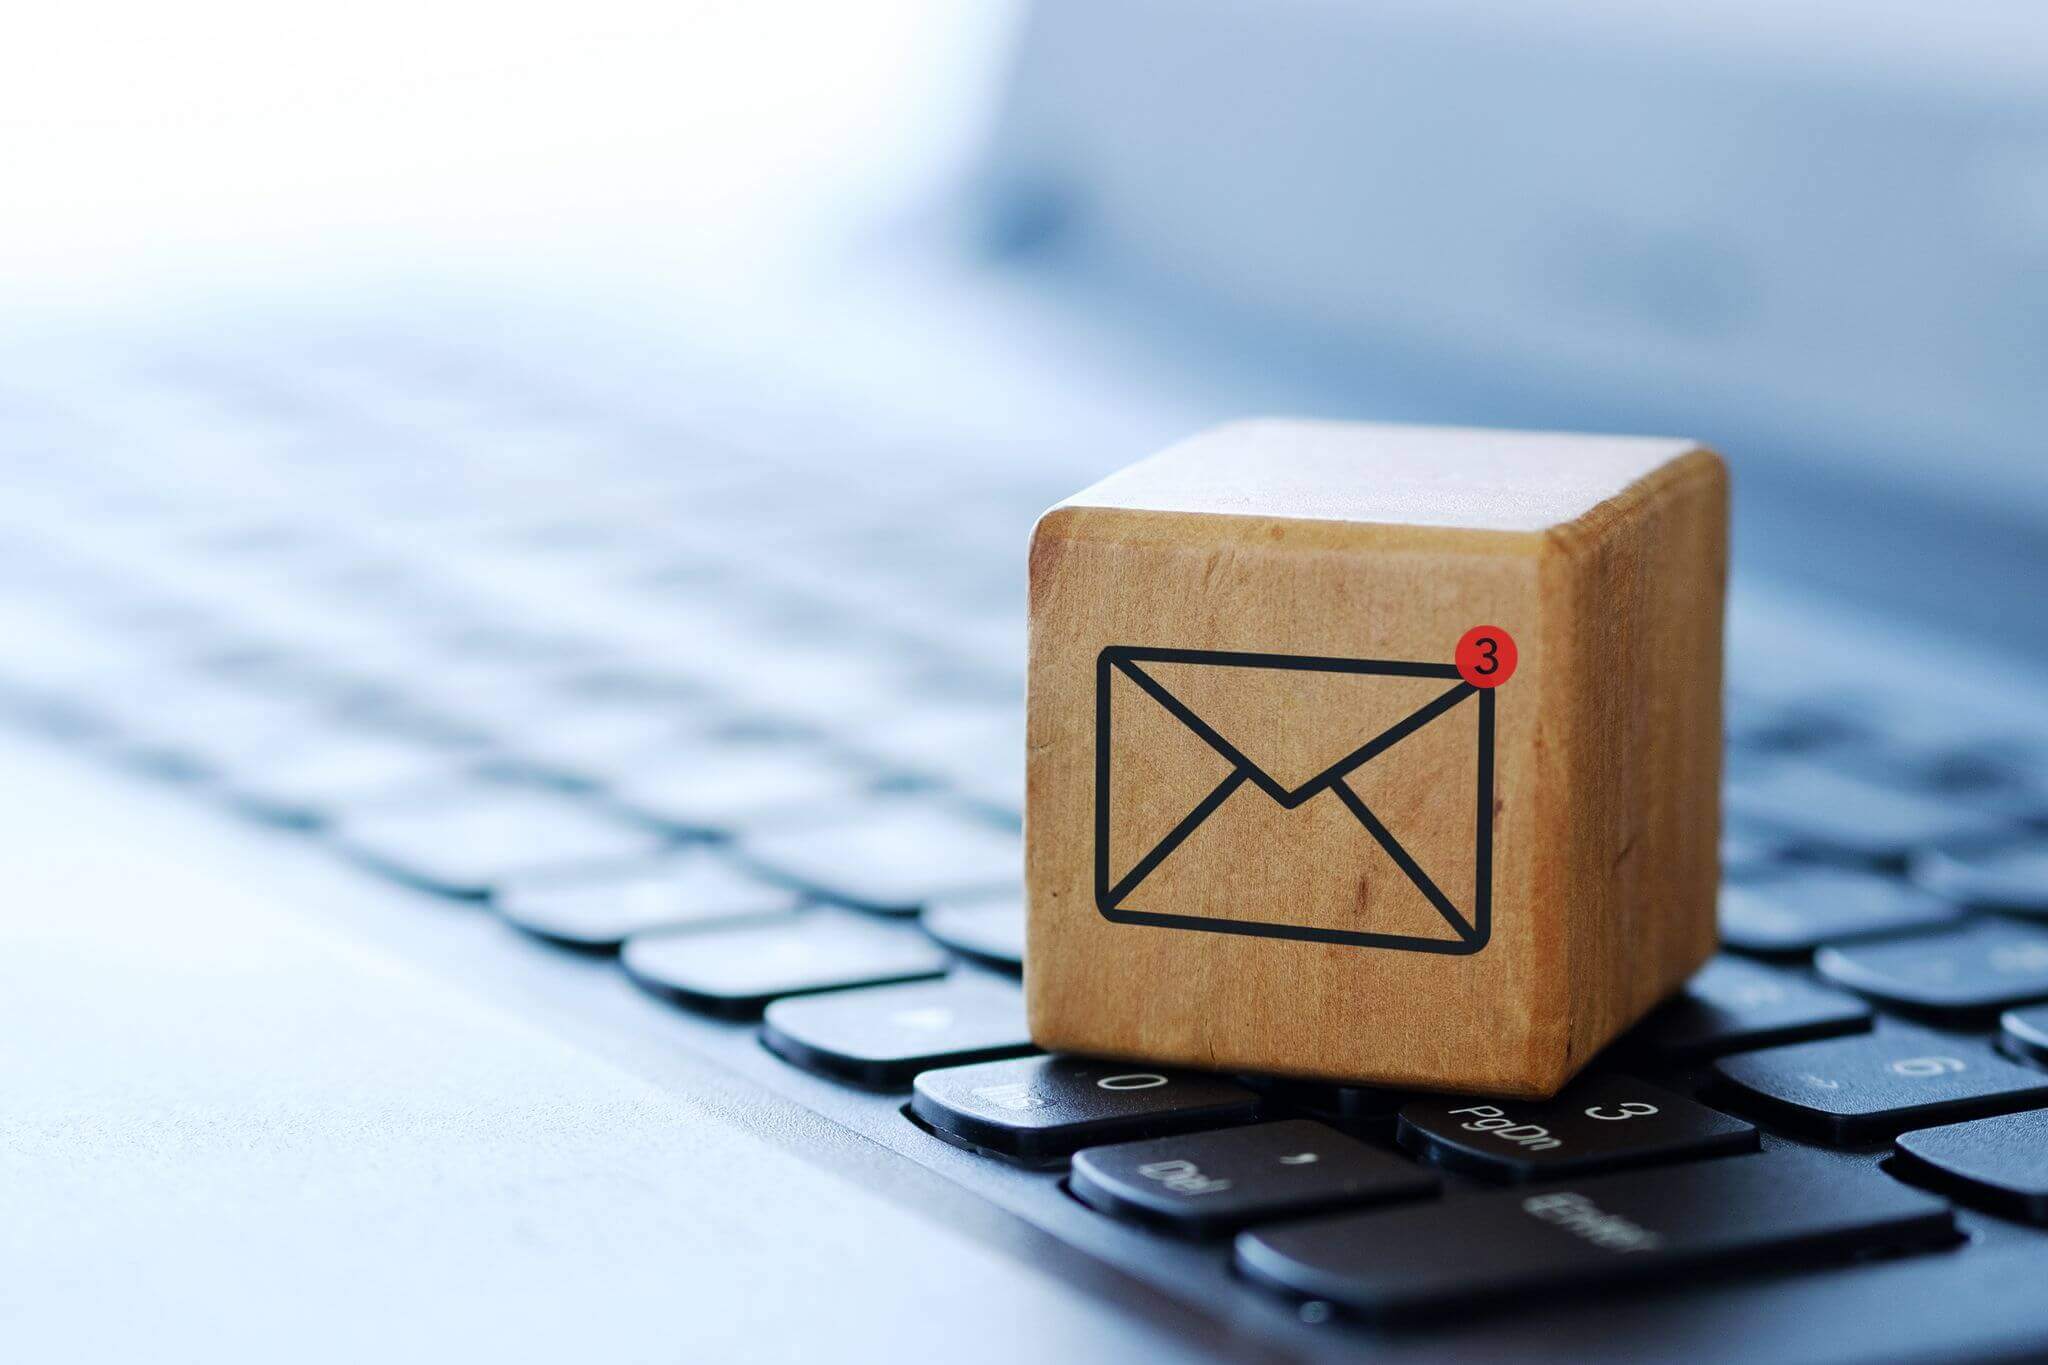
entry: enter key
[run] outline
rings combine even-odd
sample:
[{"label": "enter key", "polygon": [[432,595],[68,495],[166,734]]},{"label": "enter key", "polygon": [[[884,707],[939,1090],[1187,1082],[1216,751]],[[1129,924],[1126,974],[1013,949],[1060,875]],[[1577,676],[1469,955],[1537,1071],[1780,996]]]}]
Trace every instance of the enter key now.
[{"label": "enter key", "polygon": [[1863,1169],[1833,1165],[1802,1154],[1779,1151],[1743,1160],[1631,1172],[1531,1190],[1491,1191],[1427,1206],[1327,1216],[1240,1233],[1235,1245],[1236,1264],[1249,1278],[1295,1296],[1328,1302],[1366,1320],[1391,1321],[1495,1309],[1535,1296],[1546,1300],[1633,1285],[1687,1282],[1706,1275],[1753,1274],[1805,1264],[1936,1247],[1958,1240],[1948,1204]]}]

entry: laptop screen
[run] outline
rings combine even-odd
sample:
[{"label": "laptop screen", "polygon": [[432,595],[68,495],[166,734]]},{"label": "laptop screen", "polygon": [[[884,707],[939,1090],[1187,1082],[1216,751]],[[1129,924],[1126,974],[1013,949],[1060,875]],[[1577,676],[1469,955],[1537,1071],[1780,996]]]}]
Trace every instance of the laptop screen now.
[{"label": "laptop screen", "polygon": [[1748,479],[1894,488],[1919,502],[2048,526],[2048,464],[2039,452],[2048,388],[2048,17],[2037,6],[1982,0],[1950,5],[1876,4],[1326,3],[1315,0],[1143,0],[1115,5],[1049,0],[1031,7],[990,160],[990,240],[1128,294],[1294,364],[1324,396],[1320,406],[1390,417],[1677,432],[1726,445]]}]

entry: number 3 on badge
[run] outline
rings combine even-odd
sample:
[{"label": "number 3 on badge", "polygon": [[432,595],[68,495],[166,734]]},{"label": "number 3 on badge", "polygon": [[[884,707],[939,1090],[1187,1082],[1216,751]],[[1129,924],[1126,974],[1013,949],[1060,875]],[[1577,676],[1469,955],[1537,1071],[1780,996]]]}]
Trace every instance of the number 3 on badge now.
[{"label": "number 3 on badge", "polygon": [[1468,630],[1460,639],[1455,650],[1454,661],[1460,677],[1475,688],[1494,688],[1507,681],[1516,669],[1518,654],[1512,636],[1500,627],[1481,625]]}]

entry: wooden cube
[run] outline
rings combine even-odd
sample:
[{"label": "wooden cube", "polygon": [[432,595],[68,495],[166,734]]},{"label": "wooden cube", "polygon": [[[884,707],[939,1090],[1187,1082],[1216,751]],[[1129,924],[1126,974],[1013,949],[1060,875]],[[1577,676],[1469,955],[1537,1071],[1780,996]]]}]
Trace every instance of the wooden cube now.
[{"label": "wooden cube", "polygon": [[1686,440],[1265,420],[1213,429],[1113,475],[1044,514],[1031,543],[1026,985],[1032,1037],[1046,1049],[1379,1085],[1545,1098],[1703,963],[1714,948],[1728,480],[1718,456]]}]

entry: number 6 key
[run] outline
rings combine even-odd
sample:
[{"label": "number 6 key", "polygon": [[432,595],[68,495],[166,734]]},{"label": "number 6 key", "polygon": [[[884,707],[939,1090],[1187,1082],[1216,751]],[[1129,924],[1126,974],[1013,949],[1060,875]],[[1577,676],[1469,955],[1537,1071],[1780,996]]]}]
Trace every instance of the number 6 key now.
[{"label": "number 6 key", "polygon": [[1719,1084],[1740,1107],[1838,1145],[1884,1140],[1903,1131],[2048,1104],[2048,1075],[2003,1060],[1981,1043],[1903,1026],[1866,1035],[1812,1042],[1725,1057],[1714,1065]]}]

